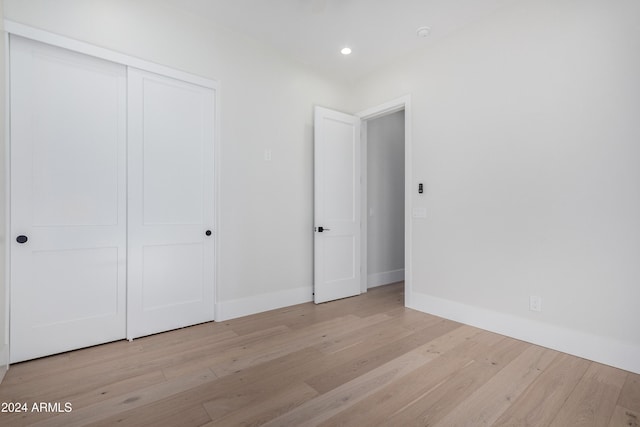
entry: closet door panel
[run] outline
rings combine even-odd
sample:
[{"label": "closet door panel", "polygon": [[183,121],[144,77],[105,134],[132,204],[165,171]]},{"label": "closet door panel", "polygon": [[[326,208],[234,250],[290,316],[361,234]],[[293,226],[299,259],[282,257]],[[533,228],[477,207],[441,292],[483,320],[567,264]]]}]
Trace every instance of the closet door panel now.
[{"label": "closet door panel", "polygon": [[11,361],[15,362],[124,338],[126,329],[126,68],[120,65],[11,35],[10,43],[11,145],[11,211],[10,215],[11,245]]},{"label": "closet door panel", "polygon": [[203,244],[156,245],[146,246],[143,251],[143,292],[144,310],[154,310],[177,304],[184,304],[197,303],[203,300],[205,295],[203,271]]},{"label": "closet door panel", "polygon": [[213,147],[214,93],[211,89],[130,68],[128,75],[129,99],[129,223],[128,310],[129,316],[128,337],[132,338],[213,320],[214,316],[213,239]]},{"label": "closet door panel", "polygon": [[143,112],[144,116],[143,131],[143,219],[145,225],[161,225],[165,224],[196,225],[203,223],[203,159],[205,148],[203,131],[206,120],[211,120],[205,113],[207,98],[198,87],[184,87],[176,82],[171,84],[147,78],[144,82]]}]

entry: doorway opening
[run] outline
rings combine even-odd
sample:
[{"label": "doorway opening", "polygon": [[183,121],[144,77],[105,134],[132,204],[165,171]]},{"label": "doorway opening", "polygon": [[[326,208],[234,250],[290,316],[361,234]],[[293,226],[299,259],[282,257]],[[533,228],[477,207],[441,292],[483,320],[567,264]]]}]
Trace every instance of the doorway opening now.
[{"label": "doorway opening", "polygon": [[405,293],[405,306],[409,305],[411,293],[411,221],[410,208],[411,184],[410,144],[411,136],[411,123],[410,96],[403,97],[369,109],[357,114],[362,121],[361,137],[362,145],[362,174],[363,178],[362,197],[362,264],[361,293],[378,286],[404,281]]},{"label": "doorway opening", "polygon": [[363,131],[366,135],[366,142],[363,152],[363,171],[366,171],[366,179],[363,184],[363,193],[366,193],[366,203],[363,203],[363,214],[366,218],[363,237],[366,241],[366,271],[363,267],[367,289],[398,282],[404,279],[404,128],[404,109],[363,122]]}]

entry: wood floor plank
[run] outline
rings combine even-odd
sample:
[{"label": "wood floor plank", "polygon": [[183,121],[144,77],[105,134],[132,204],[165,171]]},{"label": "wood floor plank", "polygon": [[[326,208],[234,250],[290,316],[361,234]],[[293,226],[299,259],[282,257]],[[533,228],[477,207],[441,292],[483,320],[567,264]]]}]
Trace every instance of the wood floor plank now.
[{"label": "wood floor plank", "polygon": [[415,310],[400,306],[399,306],[385,311],[386,314],[394,318],[399,325],[406,329],[410,330],[423,329],[427,323],[437,323],[441,318],[434,316]]},{"label": "wood floor plank", "polygon": [[[416,349],[432,356],[433,360],[406,375],[378,387],[378,392],[367,387],[365,395],[361,393],[359,399],[353,399],[351,395],[339,394],[334,397],[334,402],[339,402],[331,413],[337,412],[333,417],[323,409],[323,417],[315,418],[314,423],[325,419],[321,425],[352,425],[356,426],[384,424],[384,415],[389,414],[416,396],[423,394],[425,390],[434,388],[450,375],[471,362],[466,359],[456,357],[457,349],[464,345],[473,345],[478,346],[479,342],[470,342],[469,338],[478,336],[478,330],[474,328],[460,327],[423,345]],[[484,339],[492,340],[491,334],[485,334]],[[315,412],[303,407],[299,411]],[[323,396],[331,395],[336,390],[323,394]],[[279,421],[299,421],[284,418]],[[387,425],[404,425],[393,422]],[[344,385],[335,389],[340,390],[347,386]],[[312,402],[308,402],[307,406],[312,406]],[[322,399],[318,398],[315,404]]]},{"label": "wood floor plank", "polygon": [[391,414],[386,422],[372,422],[372,426],[390,425],[417,426],[433,425],[449,414],[462,402],[498,372],[497,367],[490,367],[475,361],[468,361],[466,365],[452,373],[444,380],[398,409]]},{"label": "wood floor plank", "polygon": [[329,357],[328,357],[312,347],[288,355],[276,360],[244,369],[222,378],[216,382],[217,388],[212,392],[205,387],[187,392],[200,396],[208,395],[207,408],[214,422],[234,411],[249,407],[257,402],[264,395],[277,392],[288,387],[297,382],[304,380],[318,371],[330,370],[360,355],[371,351],[371,342],[365,341]]},{"label": "wood floor plank", "polygon": [[[17,389],[13,386],[9,388],[8,395],[13,397],[1,396],[0,401],[8,402],[27,401],[30,405],[36,402],[51,402],[72,403],[73,409],[77,410],[125,393],[143,389],[165,382],[165,378],[161,371],[156,370],[142,375],[111,382],[106,380],[95,388],[74,386],[75,387],[65,387],[60,385],[67,383],[57,377],[51,381],[43,381],[39,383],[40,387],[34,389],[32,384],[28,384],[25,392],[21,392],[24,388]],[[7,414],[1,418],[10,425],[20,419],[24,419],[26,423],[33,423],[37,421],[52,417],[52,414],[32,412],[27,414]]]},{"label": "wood floor plank", "polygon": [[80,408],[94,404],[116,396],[144,389],[163,383],[166,379],[161,371],[152,371],[141,375],[128,378],[96,388],[88,392],[84,392],[74,395],[68,394],[65,398],[73,402],[75,409]]},{"label": "wood floor plank", "polygon": [[621,391],[620,396],[617,403],[618,405],[633,411],[636,412],[640,412],[640,374],[628,373],[627,378],[623,387]]},{"label": "wood floor plank", "polygon": [[308,309],[305,304],[301,304],[274,310],[249,316],[247,316],[222,322],[227,327],[239,335],[243,335],[249,333],[253,333],[260,330],[282,325],[291,326],[288,324],[301,324],[308,318],[307,324],[316,323],[313,318],[309,313]]},{"label": "wood floor plank", "polygon": [[104,372],[117,372],[120,364],[125,363],[129,366],[137,364],[139,360],[147,360],[154,357],[150,352],[156,351],[164,355],[178,354],[185,348],[197,348],[206,343],[215,345],[227,339],[238,336],[233,331],[220,328],[214,328],[212,323],[207,323],[138,339],[130,342],[124,340],[65,353],[18,364],[12,365],[11,369],[13,373],[7,380],[6,384],[24,384],[34,380],[39,382],[43,378],[50,379],[55,376],[65,377],[78,374],[83,375],[82,369],[95,372],[95,367],[104,367]]},{"label": "wood floor plank", "polygon": [[640,412],[631,410],[620,406],[616,406],[613,413],[608,426],[611,427],[640,427]]},{"label": "wood floor plank", "polygon": [[475,362],[463,358],[434,356],[434,360],[413,372],[392,382],[359,402],[329,418],[320,425],[325,426],[339,425],[343,426],[352,425],[372,426],[380,424],[385,425],[394,425],[390,419],[393,415],[440,385],[456,372]]},{"label": "wood floor plank", "polygon": [[620,392],[626,379],[627,373],[618,369],[592,362],[588,369],[551,424],[552,427],[604,426],[608,425],[615,409]]},{"label": "wood floor plank", "polygon": [[[51,398],[49,392],[47,391],[40,395],[37,391],[25,394],[15,394],[16,398],[0,398],[0,401],[9,402],[29,402],[29,406],[36,402],[59,402],[63,405],[67,402],[72,403],[72,409],[76,411],[81,408],[95,404],[124,394],[133,392],[166,382],[163,374],[159,371],[154,371],[143,375],[122,380],[111,384],[107,384],[83,393],[75,394],[70,393],[65,394],[66,387],[62,386],[60,380],[56,379],[53,384],[48,384],[49,387],[57,386],[59,390],[58,394],[63,395],[63,398]],[[43,413],[31,412],[26,414],[0,414],[0,425],[5,425],[9,426],[18,425],[29,425],[42,420],[54,417],[49,413]]]},{"label": "wood floor plank", "polygon": [[[212,401],[205,404],[215,422],[235,411],[240,411],[244,408],[250,408],[258,402],[261,396],[266,396],[288,386],[292,383],[304,379],[315,366],[323,366],[329,368],[334,362],[330,359],[314,360],[314,355],[306,354],[311,348],[300,352],[301,356],[296,360],[291,358],[293,354],[282,358],[282,362],[274,365],[273,361],[240,371],[238,375],[222,378],[223,385],[219,385],[216,392],[213,396],[206,390],[193,390],[189,392],[198,395],[208,395],[216,398]],[[250,383],[245,379],[249,377],[260,379],[256,382]],[[233,381],[236,376],[241,378],[237,381]],[[307,363],[301,364],[301,360]],[[354,348],[349,350],[358,350]]]},{"label": "wood floor plank", "polygon": [[205,386],[186,391],[179,397],[186,399],[200,399],[213,421],[217,421],[237,411],[248,408],[262,400],[302,382],[314,365],[318,364],[329,363],[320,352],[312,348],[308,348],[268,362],[262,365],[252,367],[218,379],[211,387]]},{"label": "wood floor plank", "polygon": [[374,347],[379,346],[375,344],[385,344],[393,340],[400,339],[412,334],[412,331],[403,327],[395,319],[388,317],[389,320],[382,324],[378,323],[369,324],[362,328],[339,336],[331,340],[321,342],[313,345],[317,349],[328,355],[337,353],[355,345],[365,342]]},{"label": "wood floor plank", "polygon": [[[48,426],[52,427],[62,426],[66,427],[83,426],[90,423],[100,422],[110,417],[144,406],[150,405],[168,397],[193,388],[205,383],[214,381],[216,377],[209,369],[196,374],[168,381],[144,389],[126,393],[86,407],[74,410],[69,413],[58,415],[33,424],[35,426]],[[181,410],[177,402],[171,409],[175,411]]]},{"label": "wood floor plank", "polygon": [[279,417],[265,424],[265,426],[314,426],[372,394],[377,390],[389,383],[408,374],[438,357],[428,352],[428,346],[425,344],[387,362],[320,396],[315,398]]},{"label": "wood floor plank", "polygon": [[590,361],[561,353],[551,364],[509,408],[495,423],[493,427],[504,426],[546,426],[551,423],[590,365]]},{"label": "wood floor plank", "polygon": [[[297,382],[303,381],[317,372],[330,370],[345,363],[353,358],[371,351],[371,342],[376,342],[375,338],[369,341],[366,340],[329,357],[312,347],[290,354],[279,359],[238,371],[228,376],[222,377],[217,383],[221,386],[218,391],[209,395],[211,400],[206,402],[206,406],[214,422],[226,416],[230,413],[244,408],[248,408],[257,402],[263,395],[277,392],[286,388]],[[200,396],[209,392],[205,389],[192,391]]]},{"label": "wood floor plank", "polygon": [[220,342],[197,346],[188,346],[188,348],[175,354],[168,358],[162,357],[157,359],[161,364],[163,372],[168,379],[190,374],[212,366],[229,357],[239,351],[243,351],[251,347],[276,338],[286,336],[290,329],[283,325],[261,330],[253,333],[234,337]]},{"label": "wood floor plank", "polygon": [[193,404],[167,405],[163,402],[156,402],[144,407],[139,407],[125,412],[119,413],[100,421],[89,424],[93,427],[111,427],[115,425],[125,427],[198,427],[208,423],[211,421],[205,409],[199,404]]},{"label": "wood floor plank", "polygon": [[309,379],[305,382],[321,393],[327,392],[393,359],[443,335],[461,326],[459,323],[444,320],[417,332],[411,335],[391,342],[385,346],[374,350],[358,358],[348,361],[342,365],[329,371],[324,371]]},{"label": "wood floor plank", "polygon": [[[300,329],[310,325],[334,319],[347,313],[361,317],[367,317],[374,314],[378,314],[390,308],[403,308],[403,298],[399,298],[402,283],[397,283],[392,285],[375,288],[357,297],[343,299],[329,303],[314,305],[314,310],[310,311],[307,304],[301,304],[241,318],[225,323],[239,334],[254,332],[258,329],[265,327],[277,325],[285,325],[293,329]],[[362,308],[370,308],[374,305],[380,304],[380,309],[368,310],[368,314],[363,315]]]},{"label": "wood floor plank", "polygon": [[411,401],[425,391],[434,387],[454,371],[472,362],[464,357],[455,357],[460,353],[464,353],[463,348],[470,346],[477,346],[495,342],[493,334],[485,333],[475,328],[464,325],[429,342],[425,346],[425,351],[435,357],[434,361],[408,376],[391,383],[361,402],[325,421],[322,425],[373,425],[381,420],[385,420],[389,414],[406,405],[407,400]]},{"label": "wood floor plank", "polygon": [[[445,354],[454,349],[456,350],[456,355],[460,356],[463,348],[470,346],[476,345],[480,342],[484,342],[486,345],[486,341],[490,336],[492,340],[495,335],[494,334],[466,325],[461,325],[461,326],[450,331],[432,340],[428,344],[428,351],[434,354],[439,355]],[[468,342],[468,346],[462,347],[461,346],[464,342]],[[495,340],[496,342],[500,340]]]},{"label": "wood floor plank", "polygon": [[[445,381],[430,389],[395,411],[390,417],[389,424],[394,425],[434,425],[454,410],[459,404],[467,399],[477,390],[483,386],[503,368],[525,351],[526,347],[524,343],[515,340],[503,339],[493,343],[491,334],[482,334],[467,345],[468,350],[460,353],[464,355],[463,359],[469,362],[462,368],[450,374]],[[446,358],[451,357],[458,358],[457,351],[454,350],[442,356]],[[482,337],[487,342],[481,342]],[[469,353],[473,354],[473,357],[469,357]]]},{"label": "wood floor plank", "polygon": [[184,346],[190,343],[196,345],[200,342],[205,342],[209,343],[216,342],[221,342],[239,336],[235,332],[221,323],[211,322],[201,324],[187,327],[149,336],[138,338],[130,343],[124,342],[128,345],[138,345],[144,352],[168,347],[173,348],[177,346]]},{"label": "wood floor plank", "polygon": [[241,369],[269,361],[304,348],[332,341],[353,331],[360,330],[366,326],[374,324],[379,324],[390,318],[384,314],[380,314],[366,318],[360,318],[349,315],[316,324],[300,330],[294,330],[286,335],[251,345],[244,345],[236,351],[230,352],[210,367],[218,376],[224,376]]},{"label": "wood floor plank", "polygon": [[528,346],[525,350],[470,396],[462,402],[451,413],[434,425],[443,427],[466,426],[487,426],[493,424],[511,404],[535,379],[553,360],[557,356],[557,352],[536,346]]},{"label": "wood floor plank", "polygon": [[[165,377],[159,369],[145,371],[139,374],[108,376],[104,375],[83,373],[79,372],[71,376],[53,375],[49,378],[45,377],[37,382],[37,387],[31,382],[13,385],[0,393],[0,399],[6,401],[18,398],[30,400],[49,400],[53,401],[70,396],[81,396],[83,400],[97,393],[101,396],[113,395],[128,387],[129,390],[139,384],[146,386],[152,383],[164,381]],[[69,387],[60,387],[60,383],[67,383]],[[82,377],[82,381],[75,380]]]},{"label": "wood floor plank", "polygon": [[[304,403],[319,395],[316,391],[304,383],[296,383],[291,386],[270,394],[264,394],[263,399],[257,400],[230,413],[222,418],[218,418],[219,411],[215,407],[210,414],[210,418],[215,418],[218,425],[239,426],[260,426],[284,414],[288,413]],[[210,403],[204,403],[204,409],[210,407]]]},{"label": "wood floor plank", "polygon": [[[56,400],[66,395],[74,395],[88,392],[102,386],[142,375],[161,369],[167,365],[178,364],[184,365],[187,361],[210,353],[225,346],[225,335],[221,335],[213,339],[209,338],[205,341],[187,341],[178,347],[170,345],[164,348],[160,346],[151,350],[143,351],[141,347],[133,343],[136,350],[132,352],[123,352],[121,342],[112,343],[102,347],[103,357],[92,360],[69,355],[66,359],[64,367],[58,365],[59,357],[54,356],[52,366],[42,366],[45,359],[38,360],[37,375],[23,371],[22,366],[28,367],[32,363],[21,364],[15,367],[21,379],[18,383],[10,384],[9,390],[26,398],[35,397],[30,395],[25,391],[30,390],[42,399]],[[68,384],[65,388],[58,387],[60,383]],[[287,332],[285,328],[275,331],[281,333]],[[77,351],[84,353],[87,349]],[[234,346],[233,342],[227,345]]]}]

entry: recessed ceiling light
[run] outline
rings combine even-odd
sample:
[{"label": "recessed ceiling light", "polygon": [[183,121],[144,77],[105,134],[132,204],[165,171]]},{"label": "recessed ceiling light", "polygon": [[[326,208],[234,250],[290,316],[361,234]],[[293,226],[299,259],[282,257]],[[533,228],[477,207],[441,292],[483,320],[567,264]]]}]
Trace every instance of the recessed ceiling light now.
[{"label": "recessed ceiling light", "polygon": [[344,47],[341,51],[342,54],[344,55],[348,55],[352,53],[352,50],[348,47]]},{"label": "recessed ceiling light", "polygon": [[417,30],[417,36],[423,38],[424,38],[428,37],[431,31],[431,27],[425,26],[421,27],[420,26]]}]

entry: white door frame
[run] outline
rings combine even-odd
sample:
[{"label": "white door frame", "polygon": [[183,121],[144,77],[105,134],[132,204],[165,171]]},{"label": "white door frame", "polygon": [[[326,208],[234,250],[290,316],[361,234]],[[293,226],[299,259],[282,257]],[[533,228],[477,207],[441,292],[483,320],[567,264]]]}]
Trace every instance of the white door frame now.
[{"label": "white door frame", "polygon": [[411,102],[411,95],[406,95],[354,114],[362,120],[361,133],[361,172],[362,176],[361,197],[361,222],[362,226],[361,253],[361,293],[367,292],[367,220],[368,216],[367,201],[367,121],[400,111],[405,110],[404,164],[405,172],[405,214],[404,241],[405,251],[404,255],[405,287],[405,306],[410,306],[410,300],[412,293],[412,237],[411,197],[413,188],[411,155],[412,139],[411,131],[412,127]]}]

